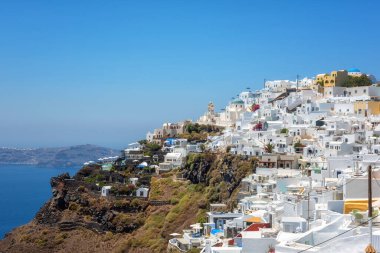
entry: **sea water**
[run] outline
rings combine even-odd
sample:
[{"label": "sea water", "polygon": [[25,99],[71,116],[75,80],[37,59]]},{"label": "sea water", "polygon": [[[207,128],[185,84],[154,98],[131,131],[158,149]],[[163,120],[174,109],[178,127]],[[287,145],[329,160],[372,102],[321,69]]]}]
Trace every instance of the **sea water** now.
[{"label": "sea water", "polygon": [[33,165],[0,165],[0,239],[2,239],[6,233],[10,232],[14,228],[27,223],[32,220],[40,208],[48,201],[51,196],[50,178],[58,175],[67,172],[72,176],[78,171],[79,167],[73,167],[69,168],[59,167],[52,168]]}]

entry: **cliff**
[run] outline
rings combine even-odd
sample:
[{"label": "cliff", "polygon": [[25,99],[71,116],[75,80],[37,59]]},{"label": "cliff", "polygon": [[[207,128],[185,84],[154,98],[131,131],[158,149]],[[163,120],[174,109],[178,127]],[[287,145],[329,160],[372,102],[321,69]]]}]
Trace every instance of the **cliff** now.
[{"label": "cliff", "polygon": [[66,174],[51,179],[52,197],[40,210],[31,222],[12,231],[0,243],[0,252],[147,252],[166,252],[167,243],[170,234],[175,232],[180,233],[190,225],[196,222],[205,222],[205,216],[209,203],[216,202],[226,202],[232,208],[242,178],[251,173],[254,165],[254,160],[232,155],[203,153],[191,155],[187,158],[185,167],[181,170],[176,170],[158,177],[152,175],[150,182],[150,191],[149,198],[145,199],[128,196],[122,196],[112,195],[108,197],[100,197],[99,188],[89,178],[97,178],[104,177],[96,175],[107,175],[109,180],[116,177],[112,174],[125,175],[133,171],[123,171],[103,172],[94,165],[82,168],[73,179]]}]

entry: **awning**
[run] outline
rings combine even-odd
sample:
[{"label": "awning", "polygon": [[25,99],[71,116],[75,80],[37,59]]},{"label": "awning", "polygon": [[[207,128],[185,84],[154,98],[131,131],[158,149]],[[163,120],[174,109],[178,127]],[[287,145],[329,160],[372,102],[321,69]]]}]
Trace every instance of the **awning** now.
[{"label": "awning", "polygon": [[250,217],[244,220],[245,222],[254,223],[262,223],[263,221],[261,217],[257,217],[253,216],[255,217]]}]

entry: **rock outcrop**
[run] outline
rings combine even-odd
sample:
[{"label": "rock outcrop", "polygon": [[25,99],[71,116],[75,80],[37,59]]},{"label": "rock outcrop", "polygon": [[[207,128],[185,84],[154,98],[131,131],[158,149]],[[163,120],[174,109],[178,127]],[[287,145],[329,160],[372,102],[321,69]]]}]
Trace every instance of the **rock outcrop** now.
[{"label": "rock outcrop", "polygon": [[[242,179],[254,169],[255,159],[225,154],[202,153],[190,155],[187,159],[185,167],[181,171],[176,170],[158,177],[152,177],[150,184],[150,190],[149,199],[142,199],[125,196],[100,197],[100,188],[93,182],[94,178],[108,178],[112,181],[112,172],[103,172],[99,167],[91,165],[82,169],[72,179],[67,173],[51,178],[52,197],[39,211],[32,222],[26,225],[18,228],[7,235],[0,243],[0,252],[127,252],[131,253],[144,252],[166,252],[167,244],[170,233],[179,232],[196,222],[206,222],[205,218],[209,203],[218,202],[224,202],[232,208]],[[126,171],[114,172],[123,175]]]}]

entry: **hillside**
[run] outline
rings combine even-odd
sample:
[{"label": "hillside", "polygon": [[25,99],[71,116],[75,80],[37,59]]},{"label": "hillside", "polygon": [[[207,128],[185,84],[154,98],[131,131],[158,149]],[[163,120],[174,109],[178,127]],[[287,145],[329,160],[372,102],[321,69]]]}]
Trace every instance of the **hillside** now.
[{"label": "hillside", "polygon": [[0,163],[5,164],[26,164],[44,166],[78,166],[82,165],[85,161],[95,160],[101,157],[112,156],[119,155],[120,152],[109,148],[102,147],[86,144],[88,145],[81,145],[66,147],[48,148],[26,149],[0,148]]},{"label": "hillside", "polygon": [[166,252],[167,243],[171,233],[180,232],[196,222],[206,222],[206,214],[211,202],[225,202],[233,206],[242,178],[253,171],[254,160],[232,155],[204,153],[189,156],[183,169],[170,172],[161,176],[152,176],[150,182],[150,193],[148,199],[125,197],[101,197],[94,183],[89,183],[88,178],[117,178],[112,174],[124,175],[127,171],[114,171],[107,175],[94,165],[85,167],[72,180],[66,174],[52,179],[53,197],[40,210],[33,221],[26,225],[18,228],[7,235],[0,243],[0,251],[13,252],[124,252]]}]

